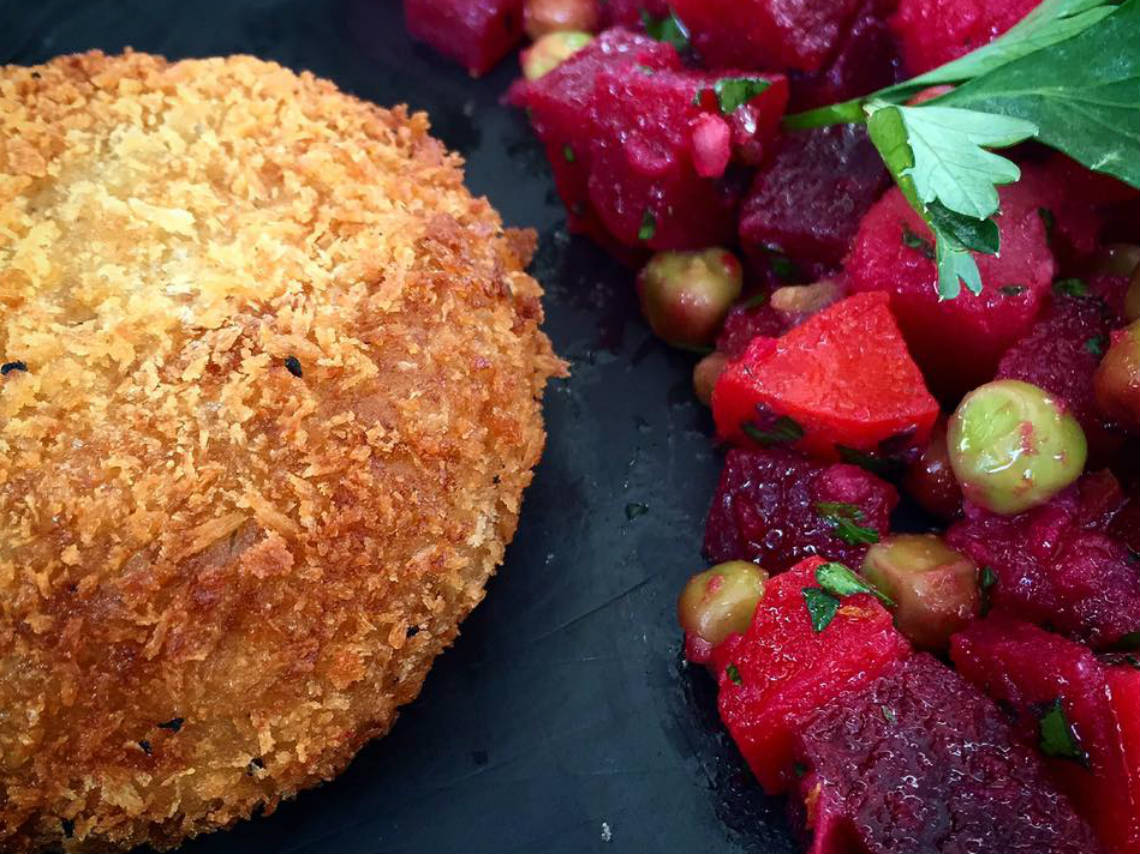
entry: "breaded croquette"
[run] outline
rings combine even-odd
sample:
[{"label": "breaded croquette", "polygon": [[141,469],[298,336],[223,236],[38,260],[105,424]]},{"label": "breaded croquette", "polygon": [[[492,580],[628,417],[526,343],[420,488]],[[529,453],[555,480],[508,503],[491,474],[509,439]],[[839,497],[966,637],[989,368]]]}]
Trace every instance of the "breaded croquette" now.
[{"label": "breaded croquette", "polygon": [[435,656],[452,642],[515,531],[521,498],[545,442],[540,403],[546,380],[564,370],[541,331],[540,286],[524,272],[534,235],[505,229],[492,207],[463,188],[460,160],[430,136],[425,115],[380,108],[341,93],[331,83],[249,57],[180,61],[133,53],[111,57],[94,51],[37,66],[0,68],[0,690],[0,851],[169,847],[190,835],[222,827],[336,774],[365,742],[388,731],[400,706],[415,697]]}]

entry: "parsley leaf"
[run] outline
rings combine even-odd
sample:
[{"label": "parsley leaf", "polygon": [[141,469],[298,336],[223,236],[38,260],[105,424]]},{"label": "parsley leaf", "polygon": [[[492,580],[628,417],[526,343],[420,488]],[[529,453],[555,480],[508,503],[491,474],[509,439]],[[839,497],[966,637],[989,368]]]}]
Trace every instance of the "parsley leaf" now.
[{"label": "parsley leaf", "polygon": [[802,592],[811,620],[813,630],[817,633],[822,632],[834,618],[839,608],[839,600],[834,596],[816,587],[804,587]]},{"label": "parsley leaf", "polygon": [[683,23],[673,12],[658,19],[642,8],[641,13],[642,23],[647,35],[655,40],[668,43],[680,52],[685,52],[691,49],[689,32]]},{"label": "parsley leaf", "polygon": [[838,502],[816,502],[815,507],[817,513],[834,531],[836,537],[849,544],[871,544],[879,542],[879,532],[875,529],[857,524],[865,520],[865,515],[859,507],[853,504]]},{"label": "parsley leaf", "polygon": [[730,663],[726,668],[725,673],[731,682],[736,685],[742,685],[743,681],[738,668],[734,663]]},{"label": "parsley leaf", "polygon": [[796,421],[787,416],[780,416],[766,430],[751,422],[745,422],[741,424],[741,430],[749,437],[763,446],[794,443],[804,436],[804,430]]},{"label": "parsley leaf", "polygon": [[1093,170],[1107,173],[1134,186],[1140,185],[1140,119],[1140,10],[1139,0],[1130,0],[1071,38],[1017,58],[937,99],[937,103],[1019,118],[1035,124],[1039,141],[1059,150]]},{"label": "parsley leaf", "polygon": [[869,584],[842,563],[830,562],[819,565],[815,571],[815,578],[824,590],[836,596],[845,596],[866,593],[873,595],[881,601],[885,606],[892,606],[896,603],[888,597]]},{"label": "parsley leaf", "polygon": [[993,569],[989,566],[982,566],[979,576],[980,604],[980,615],[984,617],[988,614],[992,607],[992,597],[991,590],[997,583],[997,576]]},{"label": "parsley leaf", "polygon": [[1038,716],[1039,728],[1039,745],[1042,752],[1047,756],[1072,760],[1086,767],[1089,765],[1089,755],[1081,746],[1078,738],[1066,715],[1060,698],[1055,698],[1051,703],[1047,704]]},{"label": "parsley leaf", "polygon": [[1097,335],[1086,340],[1084,344],[1084,349],[1093,356],[1102,356],[1104,353],[1105,338],[1101,335]]},{"label": "parsley leaf", "polygon": [[1068,296],[1076,298],[1082,298],[1088,295],[1089,292],[1087,284],[1081,279],[1077,278],[1064,278],[1054,281],[1053,286],[1054,293]]},{"label": "parsley leaf", "polygon": [[[963,282],[975,294],[983,286],[974,253],[995,254],[1000,250],[998,229],[992,218],[998,211],[997,187],[1020,179],[1016,165],[992,151],[1033,137],[1092,168],[1140,188],[1140,137],[1134,130],[1140,122],[1140,50],[1135,35],[1140,29],[1140,0],[1046,0],[1000,38],[940,68],[864,97],[786,117],[785,128],[803,129],[841,123],[866,123],[872,139],[908,201],[921,214],[935,236],[939,294],[943,299],[958,296]],[[902,103],[925,87],[953,83],[953,90],[916,106]]]},{"label": "parsley leaf", "polygon": [[938,294],[944,299],[958,296],[961,281],[974,293],[981,292],[981,277],[970,251],[994,254],[1000,249],[999,232],[991,218],[1000,208],[996,186],[1017,181],[1021,172],[1013,162],[987,149],[1005,147],[1033,136],[1038,128],[1026,121],[967,110],[923,105],[911,107],[880,103],[869,105],[868,133],[910,204],[927,222],[936,238],[935,254],[938,267]]}]

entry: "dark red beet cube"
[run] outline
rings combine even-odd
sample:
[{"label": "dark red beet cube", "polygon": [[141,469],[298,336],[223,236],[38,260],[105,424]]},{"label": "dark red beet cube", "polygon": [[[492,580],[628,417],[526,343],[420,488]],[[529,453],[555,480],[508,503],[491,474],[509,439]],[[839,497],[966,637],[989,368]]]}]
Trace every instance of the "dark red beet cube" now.
[{"label": "dark red beet cube", "polygon": [[442,54],[458,62],[473,75],[479,75],[489,70],[522,39],[522,16],[523,0],[403,0],[407,28],[412,37],[425,42]]},{"label": "dark red beet cube", "polygon": [[807,722],[797,736],[796,758],[805,772],[798,786],[806,825],[816,832],[810,854],[862,851],[871,854],[914,854],[918,852],[974,852],[991,854],[1087,854],[1101,849],[1091,830],[1049,778],[1041,760],[1029,748],[1017,742],[999,709],[975,687],[927,654],[917,654],[889,669],[860,691],[831,701]]},{"label": "dark red beet cube", "polygon": [[753,338],[760,336],[767,337],[778,337],[787,330],[787,325],[783,317],[766,300],[757,305],[738,304],[731,309],[724,322],[716,343],[716,349],[732,359],[739,358],[745,351]]},{"label": "dark red beet cube", "polygon": [[815,71],[823,67],[839,45],[843,30],[853,18],[859,5],[858,0],[673,0],[673,7],[690,31],[693,45],[706,64],[713,67],[767,68]]},{"label": "dark red beet cube", "polygon": [[794,779],[793,750],[796,732],[811,713],[827,702],[865,686],[894,662],[910,653],[906,639],[894,629],[891,615],[869,593],[845,597],[833,620],[820,632],[814,630],[803,592],[805,588],[818,588],[813,572],[824,561],[813,558],[770,580],[746,635],[733,635],[713,650],[713,664],[719,680],[719,706],[722,719],[763,788],[770,793],[783,792]]},{"label": "dark red beet cube", "polygon": [[597,135],[592,108],[596,80],[602,69],[612,67],[663,69],[680,68],[680,60],[673,46],[622,29],[608,31],[549,73],[534,81],[521,80],[512,86],[507,98],[511,104],[527,110],[534,130],[544,145],[553,170],[556,186],[567,209],[570,230],[587,234],[604,241],[607,234],[590,203],[587,185],[590,172],[590,143]]},{"label": "dark red beet cube", "polygon": [[828,519],[828,503],[850,505],[857,510],[856,524],[880,537],[888,534],[890,515],[899,500],[894,487],[858,466],[846,464],[820,464],[790,451],[775,448],[761,451],[733,450],[728,452],[720,481],[708,514],[704,546],[706,555],[714,562],[740,559],[754,561],[773,574],[783,571],[807,557],[818,556],[859,568],[869,544],[850,541],[840,535],[834,522]]},{"label": "dark red beet cube", "polygon": [[1106,464],[1121,446],[1124,436],[1120,426],[1107,422],[1096,403],[1093,390],[1093,376],[1109,343],[1109,334],[1118,321],[1115,313],[1096,293],[1088,292],[1078,296],[1059,292],[1029,332],[1008,350],[999,363],[996,377],[1018,379],[1045,389],[1064,402],[1081,425],[1088,440],[1093,464]]},{"label": "dark red beet cube", "polygon": [[974,295],[963,288],[957,299],[939,300],[932,234],[898,189],[892,187],[863,218],[846,264],[851,292],[885,291],[891,295],[891,306],[911,352],[921,368],[930,388],[941,397],[952,399],[992,378],[1002,353],[1029,330],[1049,292],[1055,268],[1035,194],[1016,184],[999,189],[1003,214],[998,218],[1002,247],[1000,256],[979,256],[977,260],[983,286],[982,294]]},{"label": "dark red beet cube", "polygon": [[[1112,852],[1140,850],[1140,801],[1126,783],[1128,776],[1124,744],[1112,706],[1106,669],[1086,647],[1027,623],[995,616],[974,623],[951,638],[951,658],[961,674],[1006,708],[1016,713],[1016,732],[1028,745],[1043,747],[1053,779]],[[1043,741],[1044,716],[1052,714],[1052,723],[1069,729],[1057,744],[1056,737]],[[1060,747],[1067,756],[1049,755]]]},{"label": "dark red beet cube", "polygon": [[[712,404],[719,437],[742,445],[764,444],[784,438],[805,452],[824,459],[837,459],[844,450],[874,453],[891,443],[924,444],[938,413],[938,405],[926,390],[920,373],[911,359],[890,310],[887,295],[870,293],[848,297],[815,314],[777,339],[755,338],[741,358],[729,363],[714,387]],[[779,435],[781,424],[795,432],[787,437]]]},{"label": "dark red beet cube", "polygon": [[900,41],[905,67],[912,76],[942,65],[992,41],[1014,25],[1037,5],[1041,0],[900,0],[897,11],[891,19],[891,25]]},{"label": "dark red beet cube", "polygon": [[[622,245],[655,249],[697,248],[732,243],[741,188],[736,181],[709,174],[700,164],[716,162],[726,165],[726,159],[703,151],[709,123],[729,124],[720,115],[713,87],[724,76],[697,72],[646,72],[636,68],[606,68],[598,75],[593,101],[593,116],[597,135],[592,140],[588,189],[591,203],[612,236]],[[760,140],[773,138],[787,100],[787,81],[776,74],[767,89],[748,103],[761,117],[753,135]],[[731,127],[720,140],[731,149]]]},{"label": "dark red beet cube", "polygon": [[819,263],[826,267],[838,266],[847,252],[859,226],[860,220],[891,180],[863,126],[837,125],[783,136],[765,165],[758,170],[742,205],[739,229],[741,247],[759,265],[771,251],[782,254],[805,270]]},{"label": "dark red beet cube", "polygon": [[1004,612],[1029,622],[1049,626],[1096,649],[1110,647],[1140,628],[1140,565],[1122,541],[1103,532],[1116,514],[1105,509],[1104,503],[1091,496],[1089,476],[1041,506],[1015,516],[998,516],[966,502],[964,518],[949,528],[946,537],[950,545],[991,570],[996,582],[986,591],[995,612]]},{"label": "dark red beet cube", "polygon": [[860,10],[851,24],[841,32],[839,45],[831,61],[817,72],[790,75],[791,93],[790,112],[797,112],[844,101],[867,94],[890,85],[900,79],[900,60],[893,35],[882,13],[875,7],[880,4],[871,1]]}]

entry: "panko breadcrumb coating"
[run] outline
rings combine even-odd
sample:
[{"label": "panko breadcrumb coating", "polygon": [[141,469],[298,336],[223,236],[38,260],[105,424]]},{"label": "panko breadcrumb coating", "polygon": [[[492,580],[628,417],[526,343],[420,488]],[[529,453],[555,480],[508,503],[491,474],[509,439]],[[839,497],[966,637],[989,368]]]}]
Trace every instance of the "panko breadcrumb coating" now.
[{"label": "panko breadcrumb coating", "polygon": [[96,52],[0,71],[0,583],[0,850],[171,847],[187,836],[232,823],[337,773],[366,741],[389,730],[399,706],[415,697],[434,657],[453,640],[515,532],[522,492],[544,444],[540,399],[547,378],[563,370],[541,330],[540,287],[524,271],[534,236],[504,229],[491,205],[464,190],[459,159],[429,136],[426,116],[379,108],[342,94],[330,83],[249,57],[176,62],[137,53],[111,57]]}]

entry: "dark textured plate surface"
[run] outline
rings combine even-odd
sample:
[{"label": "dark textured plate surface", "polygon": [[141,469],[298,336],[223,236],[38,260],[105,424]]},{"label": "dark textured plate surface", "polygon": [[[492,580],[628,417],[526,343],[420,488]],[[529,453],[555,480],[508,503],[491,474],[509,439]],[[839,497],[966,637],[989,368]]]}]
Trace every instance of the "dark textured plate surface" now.
[{"label": "dark textured plate surface", "polygon": [[547,395],[548,445],[506,562],[456,644],[437,662],[419,699],[405,709],[390,736],[366,747],[341,777],[280,807],[276,813],[188,843],[183,852],[562,851],[792,851],[780,801],[766,799],[750,780],[716,721],[711,683],[681,664],[674,600],[687,575],[702,566],[699,550],[705,508],[719,468],[707,414],[691,395],[691,357],[668,350],[652,338],[636,312],[629,274],[585,241],[569,238],[544,158],[520,117],[498,103],[517,67],[511,59],[486,79],[474,80],[407,39],[398,0],[238,0],[60,2],[56,0],[0,0],[0,63],[36,63],[62,53],[98,48],[112,53],[128,46],[174,58],[247,52],[331,79],[351,93],[384,105],[402,102],[431,113],[435,133],[467,158],[467,181],[474,193],[487,195],[510,225],[538,228],[542,243],[532,271],[546,286],[547,331],[572,367],[573,378],[552,384]]}]

